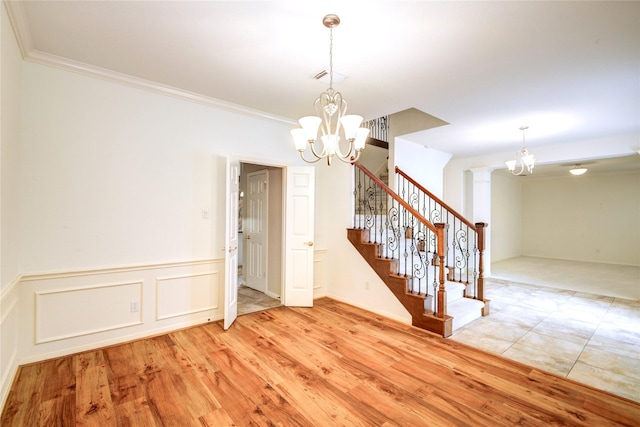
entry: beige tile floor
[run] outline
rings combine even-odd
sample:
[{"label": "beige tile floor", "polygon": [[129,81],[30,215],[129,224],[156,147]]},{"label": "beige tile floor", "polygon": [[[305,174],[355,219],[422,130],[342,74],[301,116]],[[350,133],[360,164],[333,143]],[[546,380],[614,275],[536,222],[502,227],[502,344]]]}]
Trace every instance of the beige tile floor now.
[{"label": "beige tile floor", "polygon": [[264,293],[258,291],[243,285],[240,285],[238,289],[238,315],[246,314],[264,310],[270,308],[276,307],[281,305],[281,301],[278,299],[272,298]]},{"label": "beige tile floor", "polygon": [[516,258],[511,264],[503,262],[492,265],[492,278],[486,279],[485,295],[490,300],[491,314],[456,330],[451,338],[468,344],[595,387],[640,402],[640,302],[637,297],[640,286],[640,267],[613,268],[609,265],[583,263],[557,262],[550,260]]}]

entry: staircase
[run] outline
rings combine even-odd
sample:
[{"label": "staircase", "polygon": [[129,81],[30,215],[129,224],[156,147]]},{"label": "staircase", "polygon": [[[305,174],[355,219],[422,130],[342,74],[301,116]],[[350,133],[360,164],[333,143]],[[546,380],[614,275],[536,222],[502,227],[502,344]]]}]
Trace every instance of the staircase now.
[{"label": "staircase", "polygon": [[[482,254],[484,244],[482,238],[473,240],[479,246],[472,250],[461,245],[468,240],[468,230],[459,230],[459,225],[453,224],[454,232],[449,234],[451,224],[440,222],[432,223],[420,212],[425,212],[424,206],[416,202],[415,191],[404,191],[405,198],[393,191],[370,171],[355,163],[355,191],[354,226],[348,230],[347,236],[349,240],[411,315],[413,325],[448,337],[456,329],[483,315],[488,314],[488,301],[483,301]],[[483,237],[484,223],[479,228]]]}]

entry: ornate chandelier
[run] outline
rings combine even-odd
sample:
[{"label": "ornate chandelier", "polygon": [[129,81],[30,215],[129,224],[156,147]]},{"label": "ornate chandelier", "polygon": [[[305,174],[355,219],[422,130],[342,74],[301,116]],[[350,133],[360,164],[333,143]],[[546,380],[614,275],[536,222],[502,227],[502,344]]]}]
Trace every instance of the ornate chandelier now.
[{"label": "ornate chandelier", "polygon": [[[302,128],[291,129],[291,133],[294,139],[296,148],[305,162],[314,163],[324,158],[328,159],[326,164],[331,165],[331,160],[335,155],[340,160],[347,163],[356,162],[364,148],[367,137],[370,131],[368,128],[359,128],[364,118],[358,115],[346,115],[347,103],[343,98],[341,93],[334,90],[333,85],[333,29],[339,25],[340,21],[338,15],[330,14],[323,17],[323,25],[330,29],[329,58],[329,75],[330,81],[329,88],[321,94],[314,102],[314,106],[317,116],[308,116],[300,118],[299,122]],[[344,153],[340,147],[341,131],[348,144],[348,149]],[[303,155],[308,145],[314,158],[308,159]],[[319,138],[323,148],[318,148],[316,144]]]},{"label": "ornate chandelier", "polygon": [[[514,175],[521,175],[525,173],[525,172],[532,175],[535,163],[535,159],[533,155],[529,153],[526,147],[525,142],[525,132],[528,126],[523,126],[519,128],[522,132],[523,136],[523,142],[522,149],[518,152],[516,152],[516,159],[505,162],[509,171]],[[516,173],[516,164],[519,164],[519,169]]]}]

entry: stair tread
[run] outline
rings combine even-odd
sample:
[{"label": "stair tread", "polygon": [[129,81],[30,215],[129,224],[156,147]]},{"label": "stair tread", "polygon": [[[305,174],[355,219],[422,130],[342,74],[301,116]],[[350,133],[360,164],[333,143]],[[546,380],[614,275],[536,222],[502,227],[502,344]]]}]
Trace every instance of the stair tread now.
[{"label": "stair tread", "polygon": [[485,303],[481,300],[470,298],[461,298],[448,303],[447,307],[450,311],[459,308],[465,311],[471,308],[476,306],[480,308],[484,307]]},{"label": "stair tread", "polygon": [[470,298],[462,298],[447,304],[447,311],[453,318],[453,329],[454,331],[481,317],[482,317],[482,310],[485,304],[483,301]]},{"label": "stair tread", "polygon": [[466,289],[466,285],[464,283],[449,281],[445,281],[445,289],[448,291],[462,290]]}]

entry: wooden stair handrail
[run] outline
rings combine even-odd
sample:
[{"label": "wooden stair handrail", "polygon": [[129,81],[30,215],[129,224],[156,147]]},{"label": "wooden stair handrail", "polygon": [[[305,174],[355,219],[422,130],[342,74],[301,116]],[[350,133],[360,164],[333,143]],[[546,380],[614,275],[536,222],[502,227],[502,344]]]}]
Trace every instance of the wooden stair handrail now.
[{"label": "wooden stair handrail", "polygon": [[352,164],[358,168],[373,181],[380,187],[390,196],[421,222],[426,226],[434,233],[438,235],[439,233],[437,229],[434,225],[399,196],[383,182],[366,168],[358,162],[355,162]]},{"label": "wooden stair handrail", "polygon": [[434,200],[451,213],[462,222],[472,229],[477,233],[478,231],[476,226],[465,218],[455,210],[439,198],[432,193],[426,189],[403,171],[397,166],[395,168],[395,172],[399,174],[407,180],[414,185],[421,191],[428,195],[430,198]]}]

